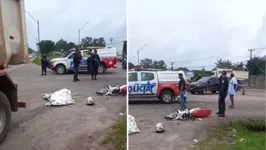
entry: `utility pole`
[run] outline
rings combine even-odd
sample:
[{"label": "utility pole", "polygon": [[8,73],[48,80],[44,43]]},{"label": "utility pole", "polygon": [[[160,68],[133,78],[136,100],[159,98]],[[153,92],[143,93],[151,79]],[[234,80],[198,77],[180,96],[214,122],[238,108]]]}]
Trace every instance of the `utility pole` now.
[{"label": "utility pole", "polygon": [[249,52],[250,50],[250,60],[252,60],[252,52],[256,50],[254,49],[248,49]]},{"label": "utility pole", "polygon": [[[248,49],[248,50],[250,53],[250,63],[252,59],[252,52],[256,50],[254,49]],[[248,85],[250,88],[250,74],[249,72],[248,81]]]},{"label": "utility pole", "polygon": [[38,52],[40,52],[40,25],[39,20],[35,19],[28,11],[25,11],[37,24],[38,40]]},{"label": "utility pole", "polygon": [[78,31],[78,43],[81,47],[81,43],[80,38],[81,40],[80,36],[81,30],[88,24],[90,23],[88,22],[86,22]]},{"label": "utility pole", "polygon": [[110,44],[114,43],[113,42],[113,38],[110,38]]},{"label": "utility pole", "polygon": [[149,44],[144,44],[146,45],[143,45],[141,49],[137,50],[138,62],[138,67],[139,65],[139,54],[142,49]]},{"label": "utility pole", "polygon": [[171,64],[171,69],[173,72],[173,66],[175,62],[170,62]]}]

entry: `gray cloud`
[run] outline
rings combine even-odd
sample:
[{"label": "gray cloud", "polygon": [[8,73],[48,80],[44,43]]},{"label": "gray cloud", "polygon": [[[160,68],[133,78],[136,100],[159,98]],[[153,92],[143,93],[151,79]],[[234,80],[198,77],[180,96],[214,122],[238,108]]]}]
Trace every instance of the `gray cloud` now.
[{"label": "gray cloud", "polygon": [[[176,61],[176,66],[187,66],[192,68],[190,69],[199,68],[205,66],[212,68],[216,59],[221,58],[211,56],[220,56],[225,59],[230,59],[234,62],[247,60],[249,57],[248,49],[256,47],[266,47],[266,25],[265,21],[266,7],[266,0],[232,0],[228,1],[218,0],[189,1],[175,0],[161,1],[147,0],[143,1],[139,0],[128,0],[128,20],[129,60],[135,64],[137,61],[137,49],[141,48],[143,44],[148,44],[140,54],[140,58],[148,57],[157,60],[163,59],[169,66],[171,61]],[[266,50],[256,50],[254,55],[264,55]],[[186,61],[194,59],[198,61]]]},{"label": "gray cloud", "polygon": [[[126,0],[116,0],[114,1],[106,0],[47,0],[43,1],[39,0],[25,0],[25,4],[26,10],[32,14],[36,19],[40,20],[40,30],[41,40],[52,40],[56,41],[62,38],[77,43],[78,41],[78,31],[86,22],[90,22],[81,32],[81,37],[87,36],[98,37],[103,36],[107,39],[113,37],[118,37],[120,38],[115,40],[122,40],[126,39]],[[30,47],[35,48],[35,40],[33,36],[37,37],[37,26],[33,19],[28,15],[26,14],[28,40]]]}]

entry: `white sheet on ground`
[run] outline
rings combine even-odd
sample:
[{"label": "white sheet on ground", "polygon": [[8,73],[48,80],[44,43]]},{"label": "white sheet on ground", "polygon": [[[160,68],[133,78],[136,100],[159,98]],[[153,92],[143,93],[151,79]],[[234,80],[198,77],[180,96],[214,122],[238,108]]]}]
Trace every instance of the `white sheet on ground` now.
[{"label": "white sheet on ground", "polygon": [[72,97],[71,91],[67,89],[62,89],[60,90],[55,92],[51,94],[44,94],[43,98],[49,101],[44,105],[49,106],[60,106],[74,104],[75,102],[75,101]]},{"label": "white sheet on ground", "polygon": [[129,135],[135,133],[139,133],[140,131],[138,127],[137,126],[136,121],[135,123],[135,118],[132,116],[128,114],[128,133]]}]

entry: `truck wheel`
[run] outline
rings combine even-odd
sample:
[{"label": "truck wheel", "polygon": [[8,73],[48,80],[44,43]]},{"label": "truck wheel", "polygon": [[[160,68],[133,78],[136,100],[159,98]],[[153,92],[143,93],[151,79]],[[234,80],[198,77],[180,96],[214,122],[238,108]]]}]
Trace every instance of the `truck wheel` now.
[{"label": "truck wheel", "polygon": [[98,73],[101,74],[105,73],[106,69],[105,65],[104,64],[100,64],[98,68]]},{"label": "truck wheel", "polygon": [[66,70],[65,66],[60,64],[61,65],[57,65],[56,68],[56,73],[61,74],[63,74],[67,71]]},{"label": "truck wheel", "polygon": [[8,133],[10,124],[11,122],[11,109],[8,98],[5,95],[5,94],[0,91],[0,143],[4,140]]},{"label": "truck wheel", "polygon": [[191,94],[195,94],[195,92],[193,91],[191,91]]},{"label": "truck wheel", "polygon": [[215,92],[217,91],[212,91],[213,94],[217,93]]},{"label": "truck wheel", "polygon": [[173,94],[171,93],[173,92],[167,91],[163,91],[161,95],[160,96],[160,100],[164,103],[168,104],[173,102],[174,98]]}]

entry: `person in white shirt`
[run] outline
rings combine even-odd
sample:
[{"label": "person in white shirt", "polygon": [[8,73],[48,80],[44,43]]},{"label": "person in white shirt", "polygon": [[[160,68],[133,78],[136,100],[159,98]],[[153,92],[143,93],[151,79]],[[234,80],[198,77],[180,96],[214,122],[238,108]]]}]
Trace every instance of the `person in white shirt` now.
[{"label": "person in white shirt", "polygon": [[237,90],[237,86],[238,84],[236,79],[233,73],[232,72],[230,76],[231,78],[231,79],[229,83],[228,89],[228,93],[230,97],[231,103],[232,104],[228,107],[232,109],[233,107],[234,109],[234,96]]}]

